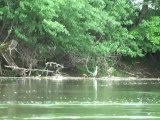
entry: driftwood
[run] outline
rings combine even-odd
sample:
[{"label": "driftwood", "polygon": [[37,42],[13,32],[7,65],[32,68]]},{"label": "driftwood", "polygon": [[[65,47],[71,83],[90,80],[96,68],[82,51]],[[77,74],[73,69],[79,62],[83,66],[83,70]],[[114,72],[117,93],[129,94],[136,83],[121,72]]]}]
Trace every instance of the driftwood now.
[{"label": "driftwood", "polygon": [[[32,69],[32,67],[27,68],[29,69],[25,68],[22,68],[17,66],[17,65],[6,66],[4,67],[10,68],[14,70],[18,70],[23,71],[23,74],[21,75],[26,76],[26,73],[29,72],[28,76],[30,76],[32,71],[36,72],[40,72],[44,73],[45,71],[47,77],[48,75],[48,73],[55,74],[61,74],[60,71],[60,70],[64,68],[64,66],[56,63],[57,62],[47,62],[46,65],[47,66],[43,69]],[[48,70],[47,68],[48,64],[50,66],[54,65],[52,66],[56,69],[54,70]]]},{"label": "driftwood", "polygon": [[4,67],[10,68],[14,70],[21,70],[25,72],[23,75],[26,76],[26,72],[37,71],[38,72],[39,71],[40,72],[53,73],[55,72],[50,70],[36,69],[32,69],[22,68],[15,66],[6,66]]},{"label": "driftwood", "polygon": [[60,69],[61,71],[64,67],[64,66],[55,62],[48,62],[44,64],[46,65],[44,69],[45,70],[50,66],[51,67],[52,65],[55,70],[55,73],[58,74],[60,74]]},{"label": "driftwood", "polygon": [[25,70],[26,72],[30,71],[34,71],[47,72],[53,73],[55,71],[48,70],[36,69],[32,69],[22,68],[14,66],[5,66],[5,67],[14,69],[14,70],[18,69],[16,70]]}]

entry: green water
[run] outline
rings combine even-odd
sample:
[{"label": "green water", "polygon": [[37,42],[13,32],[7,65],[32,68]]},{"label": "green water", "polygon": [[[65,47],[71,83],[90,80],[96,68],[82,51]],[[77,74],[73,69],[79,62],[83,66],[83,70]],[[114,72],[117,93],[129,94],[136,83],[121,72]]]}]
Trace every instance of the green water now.
[{"label": "green water", "polygon": [[145,120],[160,120],[160,81],[156,80],[148,80],[132,81],[134,80],[126,81],[98,80],[58,80],[34,79],[21,79],[16,78],[12,79],[0,78],[0,120],[31,120],[37,120],[41,119],[43,120],[52,119],[67,119],[65,120],[72,119],[97,120],[101,119],[114,120],[130,120],[134,119]]}]

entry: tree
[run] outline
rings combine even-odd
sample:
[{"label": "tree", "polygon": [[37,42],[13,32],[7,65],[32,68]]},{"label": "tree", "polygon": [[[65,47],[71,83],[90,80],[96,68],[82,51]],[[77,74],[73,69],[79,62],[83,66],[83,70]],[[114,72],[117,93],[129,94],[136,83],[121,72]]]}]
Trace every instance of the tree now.
[{"label": "tree", "polygon": [[[136,7],[131,1],[125,0],[121,1],[117,0],[53,0],[11,0],[0,0],[0,23],[2,27],[0,29],[0,41],[4,43],[12,39],[16,39],[19,43],[20,46],[24,49],[24,53],[28,53],[28,57],[43,60],[59,60],[63,62],[67,60],[66,56],[69,56],[70,58],[68,62],[72,62],[77,63],[79,59],[85,58],[89,56],[93,58],[95,62],[96,60],[102,58],[107,59],[113,56],[132,56],[130,57],[143,56],[145,52],[151,51],[148,49],[153,49],[158,50],[159,42],[159,34],[156,33],[159,29],[158,17],[152,17],[147,15],[152,12],[158,16],[159,12],[158,1],[151,1],[146,0],[142,6],[142,9]],[[134,23],[137,16],[137,8],[140,13],[137,20],[137,24]],[[36,58],[35,55],[30,55],[30,53],[36,53]],[[141,35],[141,29],[145,29]],[[151,34],[147,37],[147,33]],[[150,29],[155,29],[151,32]],[[144,46],[141,45],[144,43]],[[148,6],[152,5],[152,7]]]},{"label": "tree", "polygon": [[[132,30],[132,35],[133,35],[135,40],[138,45],[142,50],[144,54],[149,53],[147,52],[153,53],[160,50],[160,24],[159,19],[160,21],[159,13],[160,11],[158,2],[160,1],[156,0],[158,1],[146,0],[144,0],[143,2],[143,6],[138,19],[142,22],[137,23],[139,24]],[[147,11],[147,15],[146,13]]]}]

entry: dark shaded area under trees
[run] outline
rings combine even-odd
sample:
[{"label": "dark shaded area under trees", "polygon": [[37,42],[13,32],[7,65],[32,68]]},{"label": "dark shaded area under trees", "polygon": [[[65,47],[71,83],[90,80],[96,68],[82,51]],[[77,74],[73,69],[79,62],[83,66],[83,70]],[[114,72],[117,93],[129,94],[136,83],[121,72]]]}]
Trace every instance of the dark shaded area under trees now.
[{"label": "dark shaded area under trees", "polygon": [[[24,72],[20,69],[15,71],[5,67],[5,65],[12,66],[16,66],[27,69],[42,69],[46,67],[46,63],[50,62],[57,63],[54,65],[64,65],[63,72],[73,75],[87,73],[86,64],[91,71],[94,71],[96,65],[99,67],[98,75],[108,75],[109,68],[114,67],[114,75],[121,76],[127,74],[128,76],[151,77],[159,77],[160,61],[160,0],[143,0],[139,3],[135,3],[134,0],[125,0],[121,1],[117,0],[62,0],[7,0],[0,0],[0,50],[1,54],[0,59],[0,72],[1,76],[23,76]],[[137,69],[132,69],[137,65],[146,68],[145,64],[148,64],[152,66],[147,65],[148,71],[144,69],[141,70],[142,76],[136,73]],[[39,75],[39,73],[35,73],[32,75]],[[141,64],[136,64],[138,60]],[[152,74],[152,72],[156,72],[156,74]],[[29,75],[29,72],[25,73]]]}]

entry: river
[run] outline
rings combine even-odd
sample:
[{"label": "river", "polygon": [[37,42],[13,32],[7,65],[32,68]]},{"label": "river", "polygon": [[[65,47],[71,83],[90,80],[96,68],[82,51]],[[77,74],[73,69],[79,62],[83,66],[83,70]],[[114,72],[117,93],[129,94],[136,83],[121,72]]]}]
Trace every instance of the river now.
[{"label": "river", "polygon": [[122,80],[116,81],[112,80],[98,80],[94,79],[90,80],[61,80],[43,79],[39,79],[7,78],[0,78],[0,120],[35,120],[43,119],[41,120],[56,119],[84,119],[97,120],[101,119],[116,120],[130,120],[134,119],[145,120],[160,120],[160,80]]}]

